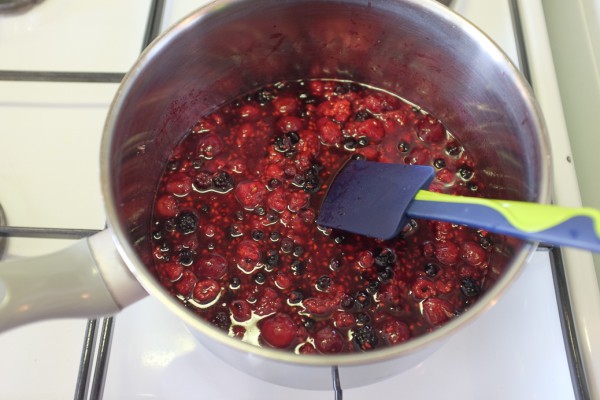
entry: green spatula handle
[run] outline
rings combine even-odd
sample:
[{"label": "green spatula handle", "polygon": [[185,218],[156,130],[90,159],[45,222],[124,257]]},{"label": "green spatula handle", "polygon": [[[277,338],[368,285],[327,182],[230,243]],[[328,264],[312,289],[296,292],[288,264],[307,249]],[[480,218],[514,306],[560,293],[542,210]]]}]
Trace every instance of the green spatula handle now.
[{"label": "green spatula handle", "polygon": [[407,210],[407,215],[414,218],[437,219],[480,228],[493,232],[512,236],[527,240],[543,242],[554,245],[575,247],[600,253],[600,211],[589,208],[571,208],[525,202],[497,200],[449,195],[428,191],[420,190]]}]

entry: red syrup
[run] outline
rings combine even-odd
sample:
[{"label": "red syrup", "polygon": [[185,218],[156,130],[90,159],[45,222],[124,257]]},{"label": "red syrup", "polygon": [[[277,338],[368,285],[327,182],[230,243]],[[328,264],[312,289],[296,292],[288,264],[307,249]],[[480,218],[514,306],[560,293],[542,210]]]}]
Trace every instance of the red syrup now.
[{"label": "red syrup", "polygon": [[366,351],[400,343],[430,331],[459,315],[481,296],[494,244],[486,232],[436,221],[412,220],[397,239],[383,241],[319,227],[315,222],[321,201],[334,174],[352,156],[374,161],[435,166],[437,175],[429,190],[480,197],[486,190],[468,153],[434,116],[389,93],[351,82],[318,80],[278,83],[231,101],[210,115],[202,116],[172,153],[158,187],[153,216],[153,247],[156,273],[162,285],[191,310],[226,333],[256,345],[286,349],[300,354]]}]

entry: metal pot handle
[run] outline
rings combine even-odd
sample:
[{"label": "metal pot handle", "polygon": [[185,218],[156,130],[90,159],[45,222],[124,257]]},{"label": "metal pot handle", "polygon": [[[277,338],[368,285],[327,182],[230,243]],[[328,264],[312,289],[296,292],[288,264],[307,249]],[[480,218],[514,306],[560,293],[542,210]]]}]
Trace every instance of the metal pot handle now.
[{"label": "metal pot handle", "polygon": [[35,321],[53,318],[73,318],[94,317],[112,314],[148,295],[128,269],[116,249],[110,230],[104,230],[88,238],[81,239],[72,245],[60,251],[43,256],[9,261],[0,264],[0,332]]}]

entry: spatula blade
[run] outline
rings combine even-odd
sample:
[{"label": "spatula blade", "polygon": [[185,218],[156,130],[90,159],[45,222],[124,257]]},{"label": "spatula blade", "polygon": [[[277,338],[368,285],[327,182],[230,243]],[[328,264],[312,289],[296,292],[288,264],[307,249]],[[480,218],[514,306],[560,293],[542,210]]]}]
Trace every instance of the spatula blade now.
[{"label": "spatula blade", "polygon": [[433,179],[435,170],[429,166],[424,166],[382,163],[362,160],[351,160],[343,168],[334,179],[322,203],[317,221],[319,225],[386,240],[397,236],[408,220],[404,213],[419,190],[427,188]]}]

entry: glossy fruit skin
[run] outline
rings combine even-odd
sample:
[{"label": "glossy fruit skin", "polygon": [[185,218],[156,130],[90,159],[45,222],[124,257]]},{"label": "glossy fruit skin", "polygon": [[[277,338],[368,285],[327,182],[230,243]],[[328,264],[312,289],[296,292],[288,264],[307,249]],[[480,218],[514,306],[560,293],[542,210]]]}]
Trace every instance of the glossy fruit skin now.
[{"label": "glossy fruit skin", "polygon": [[162,285],[197,315],[237,338],[257,337],[256,344],[304,354],[367,351],[404,342],[435,329],[466,310],[484,292],[482,281],[491,279],[486,272],[496,239],[485,233],[436,221],[412,221],[398,238],[385,242],[317,226],[315,222],[321,201],[335,172],[351,157],[375,161],[433,165],[437,171],[430,190],[467,195],[485,195],[485,186],[468,154],[436,118],[387,93],[353,83],[317,80],[280,83],[260,89],[227,104],[210,115],[202,116],[191,132],[175,149],[157,189],[152,241],[156,275]]}]

